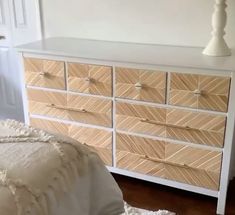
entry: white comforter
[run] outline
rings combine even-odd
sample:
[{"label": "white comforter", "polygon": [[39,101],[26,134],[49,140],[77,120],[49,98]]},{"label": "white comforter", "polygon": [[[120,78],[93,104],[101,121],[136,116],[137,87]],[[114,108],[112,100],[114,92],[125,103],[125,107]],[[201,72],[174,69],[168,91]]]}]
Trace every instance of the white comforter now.
[{"label": "white comforter", "polygon": [[99,158],[95,153],[91,152],[84,146],[75,141],[68,138],[51,135],[43,131],[31,128],[14,121],[2,121],[0,124],[0,215],[97,215],[120,215],[123,211],[123,203],[122,194],[116,183]]}]

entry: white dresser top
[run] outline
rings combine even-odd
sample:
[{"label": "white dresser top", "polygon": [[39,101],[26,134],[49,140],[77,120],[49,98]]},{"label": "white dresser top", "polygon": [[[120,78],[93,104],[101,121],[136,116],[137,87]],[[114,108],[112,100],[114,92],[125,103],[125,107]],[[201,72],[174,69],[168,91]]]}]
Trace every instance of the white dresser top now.
[{"label": "white dresser top", "polygon": [[179,67],[194,68],[218,70],[229,71],[235,71],[235,52],[232,56],[226,57],[210,57],[202,54],[203,48],[185,47],[170,46],[146,44],[142,44],[119,42],[114,42],[95,40],[68,38],[49,38],[43,40],[16,47],[18,51],[22,52],[38,54],[45,54],[59,56],[73,57],[105,61],[118,62],[133,63],[153,65]]}]

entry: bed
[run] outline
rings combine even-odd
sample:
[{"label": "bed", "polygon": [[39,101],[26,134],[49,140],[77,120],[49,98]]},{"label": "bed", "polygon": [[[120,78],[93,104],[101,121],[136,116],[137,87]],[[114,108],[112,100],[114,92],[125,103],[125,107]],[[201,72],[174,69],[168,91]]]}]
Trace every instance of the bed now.
[{"label": "bed", "polygon": [[98,155],[91,151],[85,146],[68,137],[50,134],[42,130],[36,129],[15,121],[8,120],[6,121],[0,121],[0,214],[3,215],[89,215],[118,215],[123,213],[124,207],[122,193],[113,178],[107,170]]}]

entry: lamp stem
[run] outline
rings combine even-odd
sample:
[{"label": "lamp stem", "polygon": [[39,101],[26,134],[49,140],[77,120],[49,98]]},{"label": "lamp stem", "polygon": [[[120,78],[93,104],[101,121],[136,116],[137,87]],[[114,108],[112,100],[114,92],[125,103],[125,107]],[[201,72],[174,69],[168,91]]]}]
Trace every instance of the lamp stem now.
[{"label": "lamp stem", "polygon": [[225,32],[224,29],[226,25],[227,19],[226,6],[227,8],[226,0],[215,0],[215,8],[214,12],[212,16],[212,25],[213,29],[212,33],[212,37],[206,48],[204,49],[203,54],[211,56],[227,56],[231,55],[231,52],[226,43],[224,39]]}]

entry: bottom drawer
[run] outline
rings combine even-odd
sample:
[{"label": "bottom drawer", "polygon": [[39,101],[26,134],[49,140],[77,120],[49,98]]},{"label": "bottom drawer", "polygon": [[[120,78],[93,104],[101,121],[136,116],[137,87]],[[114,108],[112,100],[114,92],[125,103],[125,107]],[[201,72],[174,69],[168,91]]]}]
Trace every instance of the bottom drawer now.
[{"label": "bottom drawer", "polygon": [[143,156],[136,154],[123,151],[117,151],[116,153],[116,157],[117,167],[123,169],[139,173],[153,176],[160,177],[164,177],[164,164],[160,162],[150,161],[152,160],[147,159]]},{"label": "bottom drawer", "polygon": [[215,150],[204,149],[182,144],[176,144],[163,141],[154,140],[150,138],[136,137],[138,136],[117,133],[116,137],[116,153],[117,167],[123,169],[139,173],[163,178],[196,186],[218,191],[220,180],[220,174],[222,157],[222,153]]},{"label": "bottom drawer", "polygon": [[112,166],[112,150],[108,148],[95,147],[95,146],[88,145],[91,151],[93,151],[97,153],[104,163],[104,164],[108,166]]},{"label": "bottom drawer", "polygon": [[36,128],[39,128],[47,131],[52,133],[66,135],[74,139],[83,144],[87,145],[91,150],[96,152],[101,158],[106,165],[111,166],[112,166],[112,132],[107,131],[105,130],[80,126],[69,124],[67,124],[60,122],[50,120],[34,118],[30,118],[30,125]]},{"label": "bottom drawer", "polygon": [[165,178],[171,180],[188,184],[200,187],[202,187],[214,190],[218,190],[219,188],[220,174],[219,172],[215,172],[204,170],[194,168],[182,167],[174,165],[171,165],[165,164]]},{"label": "bottom drawer", "polygon": [[97,152],[106,165],[111,166],[112,166],[112,132],[95,128],[90,128],[74,125],[70,125],[69,128],[69,136],[74,139],[90,147],[93,151]]},{"label": "bottom drawer", "polygon": [[116,155],[117,163],[117,167],[123,169],[138,173],[152,176],[159,177],[175,181],[192,185],[209,189],[214,190],[218,190],[219,188],[220,176],[220,172],[215,172],[204,170],[189,167],[185,166],[186,167],[175,164],[171,164],[164,161],[158,161],[153,159],[145,158],[142,156],[135,154],[121,151],[117,151]]}]

